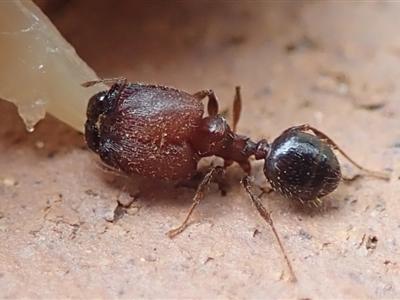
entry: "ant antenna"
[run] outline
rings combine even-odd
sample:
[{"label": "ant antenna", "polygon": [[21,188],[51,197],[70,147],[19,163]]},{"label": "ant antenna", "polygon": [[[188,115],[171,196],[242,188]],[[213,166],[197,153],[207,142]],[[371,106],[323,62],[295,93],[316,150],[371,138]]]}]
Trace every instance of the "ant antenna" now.
[{"label": "ant antenna", "polygon": [[83,87],[90,87],[96,85],[100,83],[116,83],[123,84],[127,83],[127,79],[124,77],[117,77],[115,78],[109,78],[101,79],[90,81],[85,82],[80,85]]}]

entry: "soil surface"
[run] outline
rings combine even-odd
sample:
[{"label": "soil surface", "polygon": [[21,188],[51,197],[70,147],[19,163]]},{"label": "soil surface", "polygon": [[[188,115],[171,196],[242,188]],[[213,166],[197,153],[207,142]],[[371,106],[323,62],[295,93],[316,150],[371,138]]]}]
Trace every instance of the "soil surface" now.
[{"label": "soil surface", "polygon": [[[325,197],[317,208],[291,201],[270,190],[262,171],[262,161],[252,161],[256,195],[267,189],[260,199],[271,213],[298,280],[295,284],[286,281],[288,273],[279,249],[269,228],[251,204],[240,182],[244,174],[237,164],[226,169],[227,195],[222,197],[216,184],[212,185],[193,215],[189,227],[172,241],[164,233],[180,224],[190,207],[195,190],[172,183],[136,177],[127,181],[105,173],[95,166],[95,156],[86,146],[82,135],[50,116],[40,122],[33,133],[27,133],[13,105],[0,100],[0,242],[0,298],[227,298],[231,299],[268,298],[315,299],[330,298],[398,298],[400,294],[400,183],[400,36],[395,29],[400,27],[400,5],[396,3],[360,3],[348,2],[314,3],[206,2],[66,1],[46,2],[41,6],[83,59],[103,77],[125,76],[131,81],[170,85],[193,93],[203,89],[213,89],[219,97],[221,111],[230,113],[235,85],[241,85],[244,104],[238,132],[257,140],[265,138],[271,141],[289,126],[309,123],[326,133],[352,158],[367,168],[390,172],[390,182],[366,176],[338,154],[346,178],[335,192]],[[200,163],[199,170],[204,173],[210,165],[222,162],[212,157]]]}]

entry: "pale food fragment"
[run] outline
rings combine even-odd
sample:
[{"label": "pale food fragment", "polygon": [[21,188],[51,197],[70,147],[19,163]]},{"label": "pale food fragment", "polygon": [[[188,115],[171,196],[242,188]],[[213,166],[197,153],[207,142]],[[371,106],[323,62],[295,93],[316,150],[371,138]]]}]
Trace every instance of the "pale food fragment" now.
[{"label": "pale food fragment", "polygon": [[35,124],[44,117],[46,111],[79,131],[83,132],[87,101],[96,92],[107,89],[105,85],[100,84],[91,88],[84,88],[79,85],[85,81],[97,79],[96,74],[77,55],[73,48],[61,35],[50,21],[32,1],[6,1],[0,3],[0,97],[13,102],[17,105],[19,114],[23,118],[28,131],[33,131]]}]

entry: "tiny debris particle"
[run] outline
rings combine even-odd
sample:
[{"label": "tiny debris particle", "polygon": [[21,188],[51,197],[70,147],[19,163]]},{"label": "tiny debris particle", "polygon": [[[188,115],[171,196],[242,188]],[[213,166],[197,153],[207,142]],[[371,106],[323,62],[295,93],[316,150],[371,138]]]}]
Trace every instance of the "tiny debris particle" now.
[{"label": "tiny debris particle", "polygon": [[87,194],[89,196],[96,196],[100,195],[96,192],[90,189],[86,189],[88,190],[85,190],[85,194]]},{"label": "tiny debris particle", "polygon": [[286,52],[289,53],[299,51],[303,51],[310,50],[314,49],[318,47],[317,42],[306,36],[303,37],[303,38],[297,41],[292,42],[286,45],[285,48]]},{"label": "tiny debris particle", "polygon": [[17,185],[17,181],[15,179],[9,178],[4,178],[2,181],[4,185],[9,187]]},{"label": "tiny debris particle", "polygon": [[207,257],[207,258],[204,263],[204,264],[208,264],[207,263],[214,260],[214,258],[212,257]]},{"label": "tiny debris particle", "polygon": [[258,235],[262,233],[257,229],[255,229],[253,233],[253,237],[257,236]]},{"label": "tiny debris particle", "polygon": [[375,210],[381,212],[385,210],[386,208],[387,207],[383,204],[378,204],[375,206]]},{"label": "tiny debris particle", "polygon": [[302,229],[299,230],[299,235],[304,238],[310,240],[312,239],[312,235],[309,233],[308,233]]},{"label": "tiny debris particle", "polygon": [[344,199],[345,201],[351,204],[353,204],[357,202],[357,198],[353,195],[347,195]]},{"label": "tiny debris particle", "polygon": [[149,262],[153,262],[157,260],[156,256],[152,255],[145,255],[145,257],[141,258],[142,263],[143,262],[145,261]]},{"label": "tiny debris particle", "polygon": [[366,249],[372,251],[376,249],[378,241],[378,238],[375,236],[368,236],[366,243]]},{"label": "tiny debris particle", "polygon": [[193,259],[192,258],[191,254],[187,251],[185,250],[181,250],[181,253],[185,259],[189,260]]},{"label": "tiny debris particle", "polygon": [[368,110],[376,110],[381,108],[385,106],[386,103],[384,102],[374,102],[374,100],[370,101],[371,102],[366,101],[365,103],[360,103],[357,105],[361,108]]},{"label": "tiny debris particle", "polygon": [[37,141],[35,142],[35,146],[37,149],[41,149],[44,148],[44,144],[45,145],[43,141]]}]

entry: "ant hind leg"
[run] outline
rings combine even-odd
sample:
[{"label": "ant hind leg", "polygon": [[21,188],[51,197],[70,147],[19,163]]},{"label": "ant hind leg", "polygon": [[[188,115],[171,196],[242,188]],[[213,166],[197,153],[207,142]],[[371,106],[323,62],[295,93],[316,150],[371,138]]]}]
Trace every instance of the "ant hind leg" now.
[{"label": "ant hind leg", "polygon": [[256,208],[260,215],[269,225],[279,246],[280,249],[290,273],[289,281],[296,282],[297,280],[290,262],[284,248],[280,238],[274,225],[270,214],[262,204],[260,199],[252,192],[251,188],[252,186],[250,176],[246,176],[242,179],[242,183],[251,201]]},{"label": "ant hind leg", "polygon": [[316,136],[322,140],[324,140],[327,144],[340,153],[349,161],[355,166],[359,169],[363,171],[372,176],[386,180],[389,180],[390,177],[389,174],[381,172],[373,171],[365,168],[356,162],[345,152],[329,137],[324,133],[313,127],[308,124],[302,124],[304,125],[295,126],[291,127],[283,132],[299,132],[312,131],[315,135]]}]

